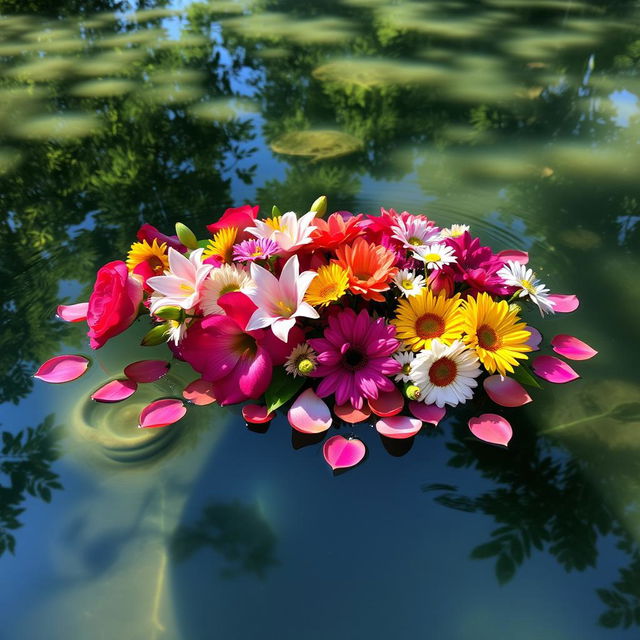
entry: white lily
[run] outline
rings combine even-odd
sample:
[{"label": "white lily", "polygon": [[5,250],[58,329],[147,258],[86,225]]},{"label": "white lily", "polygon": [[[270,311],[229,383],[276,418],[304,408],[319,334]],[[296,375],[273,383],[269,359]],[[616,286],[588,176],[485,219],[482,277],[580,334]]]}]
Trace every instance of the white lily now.
[{"label": "white lily", "polygon": [[284,252],[288,252],[293,251],[299,247],[311,242],[311,235],[315,228],[312,224],[317,212],[311,211],[298,218],[295,212],[291,211],[280,216],[276,216],[263,221],[256,219],[254,222],[255,226],[245,230],[258,238],[266,238],[274,240]]}]

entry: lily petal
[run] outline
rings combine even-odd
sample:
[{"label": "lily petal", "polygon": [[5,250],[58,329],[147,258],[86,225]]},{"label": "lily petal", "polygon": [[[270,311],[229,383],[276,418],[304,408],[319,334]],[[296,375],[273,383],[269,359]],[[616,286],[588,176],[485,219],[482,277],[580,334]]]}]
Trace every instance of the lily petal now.
[{"label": "lily petal", "polygon": [[390,391],[379,392],[377,398],[372,398],[368,399],[368,405],[373,413],[381,417],[387,417],[399,414],[402,410],[404,406],[404,397],[396,387],[395,387]]},{"label": "lily petal", "polygon": [[560,384],[572,381],[580,377],[568,364],[557,358],[552,356],[546,356],[542,355],[533,360],[531,366],[535,374],[547,381]]},{"label": "lily petal", "polygon": [[422,420],[405,416],[386,417],[376,422],[376,429],[380,434],[390,438],[399,439],[409,438],[417,434],[422,427]]},{"label": "lily petal", "polygon": [[109,403],[121,401],[131,396],[137,390],[137,384],[135,381],[127,379],[120,379],[108,382],[93,393],[90,398],[95,401]]},{"label": "lily petal", "polygon": [[181,400],[173,399],[163,399],[152,402],[141,411],[139,418],[139,428],[158,428],[165,427],[178,421],[186,414],[187,409]]},{"label": "lily petal", "polygon": [[211,404],[216,401],[214,396],[211,382],[199,378],[190,383],[183,391],[182,395],[187,401],[199,406],[203,406]]},{"label": "lily petal", "polygon": [[364,457],[366,453],[366,448],[363,442],[358,439],[348,439],[340,435],[331,437],[323,444],[323,454],[325,459],[333,470],[352,467],[359,463]]},{"label": "lily petal", "polygon": [[554,303],[552,308],[554,312],[567,313],[574,311],[579,307],[579,299],[573,294],[566,295],[560,294],[552,294],[547,297]]},{"label": "lily petal", "polygon": [[78,322],[86,320],[88,307],[88,302],[85,302],[72,305],[59,305],[57,308],[56,315],[61,319],[68,322]]},{"label": "lily petal", "polygon": [[506,447],[511,439],[513,434],[512,428],[509,422],[504,418],[496,414],[487,413],[470,419],[467,424],[474,436],[486,442],[493,444],[501,445]]},{"label": "lily petal", "polygon": [[585,360],[594,357],[598,352],[584,342],[570,335],[562,334],[554,337],[551,343],[554,351],[572,360]]},{"label": "lily petal", "polygon": [[129,364],[124,370],[125,376],[131,380],[140,383],[146,383],[153,382],[165,376],[168,371],[170,366],[169,362],[161,360],[143,360]]},{"label": "lily petal", "polygon": [[522,385],[512,378],[499,375],[491,375],[484,380],[483,385],[486,392],[493,402],[502,406],[509,407],[517,407],[529,403],[532,399]]},{"label": "lily petal", "polygon": [[68,382],[77,379],[85,373],[90,364],[88,359],[83,356],[77,355],[61,355],[50,359],[41,365],[33,376],[46,382],[55,384]]},{"label": "lily petal", "polygon": [[331,413],[326,403],[317,396],[313,389],[308,389],[301,393],[294,402],[288,413],[288,419],[291,426],[295,429],[303,433],[319,433],[328,430],[332,423]]},{"label": "lily petal", "polygon": [[434,404],[428,405],[422,402],[410,401],[408,407],[411,413],[417,418],[424,422],[432,424],[435,426],[443,419],[446,413],[446,408],[442,407],[442,408]]}]

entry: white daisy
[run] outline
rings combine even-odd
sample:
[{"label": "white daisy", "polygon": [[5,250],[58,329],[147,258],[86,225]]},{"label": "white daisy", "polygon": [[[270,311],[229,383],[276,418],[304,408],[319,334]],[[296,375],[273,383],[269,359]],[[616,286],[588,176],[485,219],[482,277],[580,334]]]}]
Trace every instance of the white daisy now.
[{"label": "white daisy", "polygon": [[431,241],[437,238],[440,232],[439,228],[435,227],[432,222],[416,217],[414,217],[406,221],[398,217],[397,224],[391,227],[392,237],[400,241],[405,248],[414,250],[418,247],[426,246]]},{"label": "white daisy", "polygon": [[300,247],[311,242],[311,235],[315,228],[313,222],[317,212],[311,211],[298,218],[295,212],[291,211],[280,216],[276,216],[263,221],[256,219],[254,222],[255,226],[244,230],[258,238],[266,238],[271,239],[278,243],[279,247],[286,252],[291,252]]},{"label": "white daisy", "polygon": [[223,295],[227,293],[238,291],[245,293],[255,288],[255,284],[245,269],[237,265],[222,264],[219,268],[213,268],[202,284],[201,288],[200,307],[205,316],[213,314],[225,314],[224,310],[217,304],[217,300]]},{"label": "white daisy", "polygon": [[452,407],[471,399],[473,395],[472,389],[477,386],[476,378],[482,373],[476,354],[460,341],[456,340],[449,346],[443,344],[437,339],[433,339],[430,348],[418,353],[411,366],[411,379],[420,389],[421,393],[419,399],[429,405],[435,404],[439,407],[444,407],[446,403]]},{"label": "white daisy", "polygon": [[421,275],[416,275],[414,272],[407,269],[402,269],[394,276],[393,281],[405,297],[419,295],[426,285],[424,277]]},{"label": "white daisy", "polygon": [[538,308],[541,314],[550,313],[554,313],[553,307],[555,302],[549,298],[549,289],[537,279],[532,269],[528,269],[525,265],[512,261],[508,261],[506,265],[496,273],[506,285],[519,288],[518,297],[528,297]]},{"label": "white daisy", "polygon": [[410,377],[411,369],[411,365],[415,358],[415,354],[412,352],[399,352],[392,355],[393,359],[397,361],[401,365],[402,369],[395,377],[396,381],[408,382],[412,381]]},{"label": "white daisy", "polygon": [[456,238],[462,236],[466,232],[470,231],[470,226],[468,225],[454,224],[450,227],[441,229],[440,234],[440,239],[452,238]]},{"label": "white daisy", "polygon": [[181,323],[175,320],[170,320],[166,322],[168,323],[169,327],[165,333],[165,335],[168,335],[168,340],[172,340],[176,346],[179,344],[186,334],[187,330],[187,326],[186,322]]},{"label": "white daisy", "polygon": [[443,244],[434,244],[423,247],[418,247],[414,253],[415,257],[423,261],[428,269],[439,269],[448,264],[457,262],[457,258],[454,254],[454,250],[453,248]]},{"label": "white daisy", "polygon": [[308,343],[300,343],[294,348],[284,364],[287,373],[294,376],[307,376],[317,367],[317,354]]}]

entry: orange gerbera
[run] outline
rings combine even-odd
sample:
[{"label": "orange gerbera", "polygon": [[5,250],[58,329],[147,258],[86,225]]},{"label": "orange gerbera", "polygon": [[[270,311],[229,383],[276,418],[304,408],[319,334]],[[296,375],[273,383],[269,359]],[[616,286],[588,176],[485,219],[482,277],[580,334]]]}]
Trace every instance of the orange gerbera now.
[{"label": "orange gerbera", "polygon": [[334,250],[341,245],[350,242],[363,233],[359,225],[362,215],[352,216],[345,218],[338,212],[331,214],[326,221],[316,217],[314,220],[315,229],[311,235],[312,243],[310,246],[316,249]]},{"label": "orange gerbera", "polygon": [[361,238],[357,238],[352,246],[344,245],[336,250],[337,260],[333,261],[348,272],[349,280],[349,290],[356,295],[360,295],[366,300],[383,302],[384,298],[380,293],[389,289],[389,283],[395,275],[398,269],[393,266],[396,257],[393,252],[380,245],[370,244]]}]

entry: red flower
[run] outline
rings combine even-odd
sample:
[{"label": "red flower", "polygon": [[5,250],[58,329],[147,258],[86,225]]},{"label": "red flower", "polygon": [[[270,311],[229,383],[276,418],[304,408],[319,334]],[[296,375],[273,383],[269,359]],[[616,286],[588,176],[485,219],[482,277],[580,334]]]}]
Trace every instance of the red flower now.
[{"label": "red flower", "polygon": [[312,242],[309,246],[315,249],[319,249],[332,250],[345,243],[349,243],[357,237],[363,234],[364,230],[360,227],[359,223],[363,216],[360,214],[356,216],[344,217],[339,211],[331,215],[326,221],[317,217],[314,222],[316,228],[311,235]]},{"label": "red flower", "polygon": [[167,248],[170,246],[181,253],[186,253],[187,249],[179,240],[177,236],[168,236],[162,233],[155,227],[147,223],[146,223],[141,226],[136,235],[138,240],[141,242],[145,239],[149,245],[153,245],[153,240],[156,239],[159,246],[160,245],[166,242]]},{"label": "red flower", "polygon": [[226,209],[221,218],[216,222],[206,226],[212,236],[219,231],[230,227],[234,227],[238,229],[238,233],[236,237],[236,244],[251,237],[244,233],[245,228],[254,227],[254,222],[258,214],[259,208],[258,206],[245,205],[240,207]]}]

